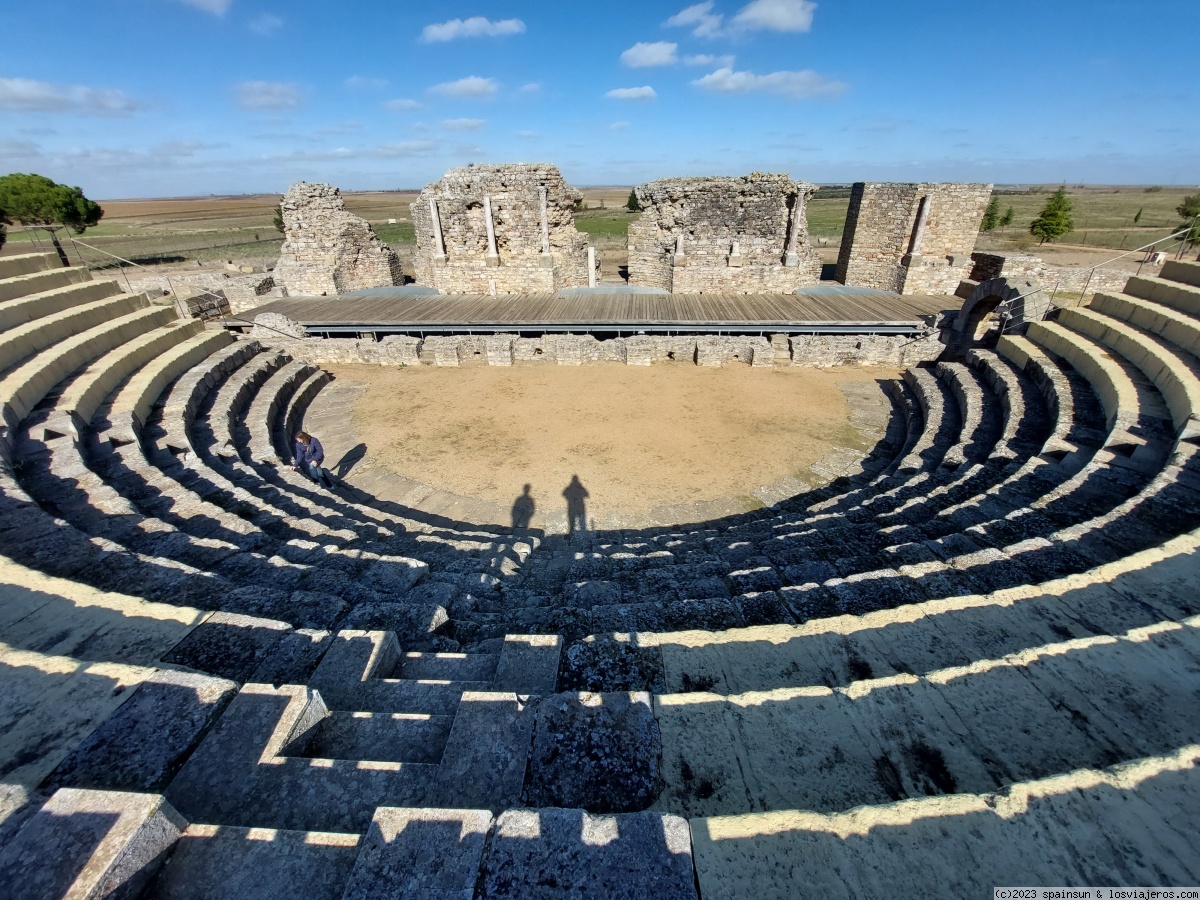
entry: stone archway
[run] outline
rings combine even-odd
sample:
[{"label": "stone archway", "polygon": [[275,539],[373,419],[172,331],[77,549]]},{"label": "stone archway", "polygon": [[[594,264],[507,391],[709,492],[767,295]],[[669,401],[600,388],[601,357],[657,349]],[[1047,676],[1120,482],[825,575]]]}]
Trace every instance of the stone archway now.
[{"label": "stone archway", "polygon": [[963,351],[973,346],[992,346],[1001,332],[1027,321],[1026,300],[1030,301],[1032,309],[1040,308],[1037,298],[1041,297],[1041,286],[1035,282],[1024,280],[1010,280],[1005,277],[997,277],[980,283],[967,298],[957,316],[953,328],[956,348]]}]

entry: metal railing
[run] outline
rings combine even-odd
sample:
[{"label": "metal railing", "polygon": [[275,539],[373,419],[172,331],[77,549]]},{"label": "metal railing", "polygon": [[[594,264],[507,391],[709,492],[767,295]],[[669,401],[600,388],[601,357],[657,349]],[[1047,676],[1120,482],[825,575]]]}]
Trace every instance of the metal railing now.
[{"label": "metal railing", "polygon": [[[193,314],[187,300],[179,296],[168,274],[156,271],[144,265],[124,258],[69,235],[70,241],[80,259],[90,267],[94,264],[77,248],[81,246],[119,262],[118,270],[124,279],[127,290],[132,294],[133,291],[125,265],[132,266],[145,271],[165,281],[169,293],[173,299],[176,310],[181,319],[193,318]],[[227,299],[205,288],[197,287],[194,296],[202,298],[207,297],[215,301],[218,310],[222,304],[228,305]],[[203,300],[198,306],[200,310],[204,310]],[[206,318],[200,315],[201,320]]]}]

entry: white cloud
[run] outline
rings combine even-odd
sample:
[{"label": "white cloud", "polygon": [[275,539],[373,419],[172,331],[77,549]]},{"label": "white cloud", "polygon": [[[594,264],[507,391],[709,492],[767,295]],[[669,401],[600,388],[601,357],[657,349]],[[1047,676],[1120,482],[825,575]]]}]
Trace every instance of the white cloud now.
[{"label": "white cloud", "polygon": [[709,37],[720,34],[723,19],[722,14],[712,12],[714,4],[713,0],[707,0],[687,7],[668,19],[664,24],[668,26],[690,27],[694,36]]},{"label": "white cloud", "polygon": [[284,19],[269,13],[261,13],[252,20],[249,25],[250,30],[262,36],[269,36],[279,30],[284,24]]},{"label": "white cloud", "polygon": [[735,57],[729,54],[722,55],[702,54],[688,55],[683,58],[684,64],[690,66],[715,66],[719,68],[724,67],[732,67],[734,63]]},{"label": "white cloud", "polygon": [[645,100],[654,99],[657,95],[653,88],[649,86],[643,86],[639,87],[614,89],[607,92],[605,96],[612,99],[631,100]]},{"label": "white cloud", "polygon": [[405,98],[396,98],[388,101],[384,103],[384,107],[390,111],[409,111],[421,108],[421,104],[413,99]]},{"label": "white cloud", "polygon": [[45,82],[19,78],[0,78],[0,109],[40,112],[71,112],[98,117],[122,117],[132,115],[139,105],[120,90],[102,89],[76,85],[57,85]]},{"label": "white cloud", "polygon": [[480,130],[486,126],[486,120],[474,118],[456,118],[452,119],[443,120],[441,124],[442,128],[448,131],[464,132]]},{"label": "white cloud", "polygon": [[444,96],[453,97],[463,97],[481,99],[489,99],[495,95],[498,89],[498,84],[494,79],[475,76],[469,76],[458,80],[438,84],[430,88],[430,92]]},{"label": "white cloud", "polygon": [[355,90],[381,90],[387,86],[389,82],[384,78],[354,75],[349,77],[344,80],[344,84],[347,88]]},{"label": "white cloud", "polygon": [[612,123],[608,126],[608,130],[616,132],[620,132],[627,131],[630,127],[630,123],[626,121],[617,121]]},{"label": "white cloud", "polygon": [[543,88],[540,83],[527,83],[518,90],[518,94],[529,96],[539,94]]},{"label": "white cloud", "polygon": [[759,91],[781,94],[793,99],[805,99],[838,96],[849,88],[845,83],[826,79],[812,70],[792,71],[782,71],[761,75],[746,71],[735,71],[728,67],[724,67],[692,82],[698,86],[717,93],[745,93]]},{"label": "white cloud", "polygon": [[671,42],[660,41],[656,42],[638,42],[623,52],[620,57],[623,64],[630,67],[648,67],[672,65],[678,61],[676,54],[678,44]]},{"label": "white cloud", "polygon": [[282,109],[299,107],[304,99],[298,85],[287,83],[260,81],[247,81],[236,86],[238,105],[245,109]]},{"label": "white cloud", "polygon": [[813,17],[817,4],[811,0],[753,0],[734,16],[732,23],[735,27],[747,29],[763,29],[790,32],[808,32],[811,28]]},{"label": "white cloud", "polygon": [[526,29],[524,22],[517,18],[493,21],[481,16],[475,16],[465,20],[456,18],[442,23],[426,25],[422,32],[422,40],[428,42],[441,42],[468,37],[492,37],[523,33]]},{"label": "white cloud", "polygon": [[228,10],[231,5],[232,0],[177,0],[177,1],[219,16],[223,16]]}]

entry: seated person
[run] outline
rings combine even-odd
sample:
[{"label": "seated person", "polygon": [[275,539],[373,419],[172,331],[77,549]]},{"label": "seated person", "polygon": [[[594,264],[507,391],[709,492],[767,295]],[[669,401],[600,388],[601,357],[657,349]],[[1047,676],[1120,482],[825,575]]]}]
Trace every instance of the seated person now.
[{"label": "seated person", "polygon": [[329,488],[333,488],[333,481],[329,472],[321,467],[325,457],[320,440],[301,430],[296,436],[293,447],[293,468],[312,480]]}]

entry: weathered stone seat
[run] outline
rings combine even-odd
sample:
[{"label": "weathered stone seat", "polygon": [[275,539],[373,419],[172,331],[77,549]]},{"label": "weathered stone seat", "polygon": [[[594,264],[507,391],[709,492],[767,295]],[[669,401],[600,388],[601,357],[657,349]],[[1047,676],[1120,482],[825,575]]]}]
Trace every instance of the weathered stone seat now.
[{"label": "weathered stone seat", "polygon": [[113,281],[84,281],[34,294],[19,297],[0,303],[0,332],[7,332],[41,318],[53,315],[87,303],[98,301],[121,293],[119,286]]},{"label": "weathered stone seat", "polygon": [[0,277],[0,302],[2,302],[91,280],[90,273],[86,267],[61,268],[57,267],[36,269],[23,273]]}]

